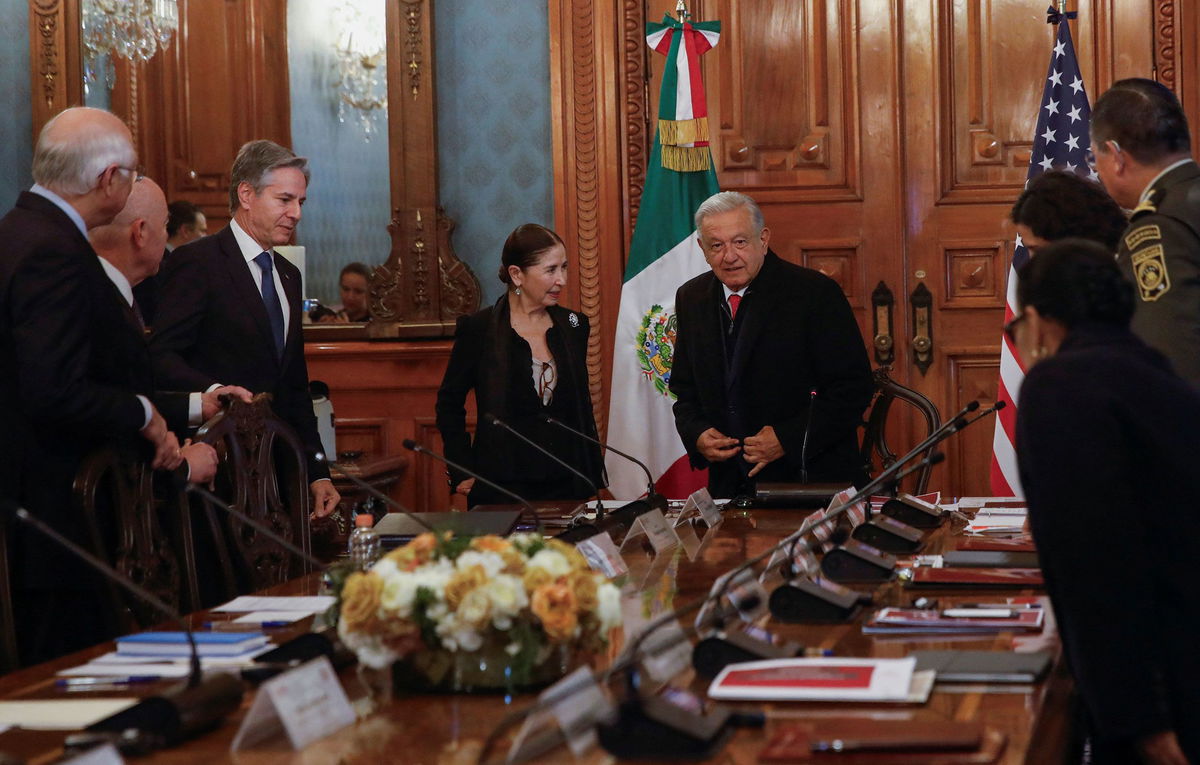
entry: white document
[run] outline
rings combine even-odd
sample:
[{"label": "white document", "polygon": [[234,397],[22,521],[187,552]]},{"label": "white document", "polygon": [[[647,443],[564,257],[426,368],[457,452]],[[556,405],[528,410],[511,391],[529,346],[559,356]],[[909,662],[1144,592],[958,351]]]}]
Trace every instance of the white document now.
[{"label": "white document", "polygon": [[99,721],[125,710],[137,703],[137,698],[105,698],[99,699],[40,700],[0,701],[0,725],[36,730],[82,730]]},{"label": "white document", "polygon": [[292,624],[307,617],[309,613],[297,611],[276,611],[255,611],[241,616],[231,621],[240,624],[252,624],[256,625],[271,624],[279,625],[286,624]]},{"label": "white document", "polygon": [[314,614],[326,611],[335,603],[335,598],[331,596],[241,596],[212,610],[216,612],[236,612],[279,611],[302,612],[308,614]]}]

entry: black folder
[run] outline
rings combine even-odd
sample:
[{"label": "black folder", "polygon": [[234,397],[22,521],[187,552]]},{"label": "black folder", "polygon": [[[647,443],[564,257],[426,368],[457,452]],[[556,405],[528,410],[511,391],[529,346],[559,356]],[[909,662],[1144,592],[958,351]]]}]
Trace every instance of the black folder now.
[{"label": "black folder", "polygon": [[914,651],[910,655],[916,658],[915,671],[936,670],[936,682],[953,683],[1036,683],[1043,677],[1049,668],[1052,656],[1047,652],[1016,653],[1003,651],[965,650],[930,650],[926,651]]}]

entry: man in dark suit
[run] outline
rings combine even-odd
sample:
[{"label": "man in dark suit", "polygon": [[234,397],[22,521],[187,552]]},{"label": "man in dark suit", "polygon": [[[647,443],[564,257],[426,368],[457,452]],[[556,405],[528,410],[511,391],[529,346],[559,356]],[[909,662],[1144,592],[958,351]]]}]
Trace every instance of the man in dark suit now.
[{"label": "man in dark suit", "polygon": [[[87,230],[110,222],[123,208],[135,182],[137,158],[128,129],[112,113],[77,107],[55,116],[41,131],[35,149],[32,172],[36,183],[0,221],[0,370],[0,434],[0,491],[64,534],[82,542],[85,534],[71,503],[71,486],[82,457],[102,444],[114,440],[145,444],[156,468],[175,469],[183,459],[177,439],[150,398],[154,388],[149,368],[130,361],[126,344],[142,342],[136,326],[87,239]],[[16,619],[23,663],[31,663],[94,643],[111,635],[105,616],[96,613],[98,575],[29,529],[16,528],[10,541]]]},{"label": "man in dark suit", "polygon": [[856,432],[874,389],[865,348],[850,306],[835,282],[816,271],[785,262],[768,249],[770,233],[754,200],[737,192],[722,192],[705,201],[696,213],[699,241],[712,271],[681,285],[676,296],[677,338],[670,382],[677,428],[694,468],[709,468],[709,490],[716,496],[752,496],[755,480],[793,482],[856,482],[865,477]]},{"label": "man in dark suit", "polygon": [[1137,289],[1137,301],[1131,329],[1148,344],[1166,355],[1177,373],[1194,386],[1200,386],[1200,166],[1191,158],[1189,130],[1184,112],[1174,94],[1166,86],[1148,79],[1132,78],[1117,82],[1097,100],[1091,116],[1091,144],[1095,153],[1094,170],[1112,197],[1133,214],[1118,249],[1118,264]]},{"label": "man in dark suit", "polygon": [[315,458],[322,450],[308,387],[308,376],[302,337],[301,273],[272,248],[289,242],[300,219],[309,179],[307,160],[268,140],[252,141],[241,147],[231,170],[230,207],[233,218],[228,227],[175,250],[167,261],[151,343],[156,373],[161,383],[204,391],[221,384],[238,385],[255,392],[271,392],[274,411],[296,431],[307,453],[314,517],[329,515],[340,500],[325,463]]}]

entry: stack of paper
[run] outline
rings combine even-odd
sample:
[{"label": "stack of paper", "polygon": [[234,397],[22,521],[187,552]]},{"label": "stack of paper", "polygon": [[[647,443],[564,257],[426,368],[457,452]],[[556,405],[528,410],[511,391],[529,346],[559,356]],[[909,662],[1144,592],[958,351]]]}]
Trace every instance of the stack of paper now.
[{"label": "stack of paper", "polygon": [[1038,632],[1043,628],[1044,612],[1042,608],[950,609],[943,611],[927,609],[908,609],[890,607],[880,610],[862,626],[863,634],[992,634],[1005,631]]},{"label": "stack of paper", "polygon": [[[729,665],[713,680],[707,694],[714,699],[851,701],[911,701],[914,682],[915,659],[821,658],[798,658],[749,662]],[[927,696],[928,690],[922,681],[922,690]]]},{"label": "stack of paper", "polygon": [[[178,657],[190,657],[192,652],[186,632],[146,632],[117,638],[117,654],[130,656],[155,657],[163,656]],[[256,632],[193,632],[197,653],[201,656],[243,657],[266,645],[270,641],[266,635]]]},{"label": "stack of paper", "polygon": [[1027,514],[1027,507],[984,507],[979,510],[963,531],[968,534],[1018,534],[1023,532]]}]

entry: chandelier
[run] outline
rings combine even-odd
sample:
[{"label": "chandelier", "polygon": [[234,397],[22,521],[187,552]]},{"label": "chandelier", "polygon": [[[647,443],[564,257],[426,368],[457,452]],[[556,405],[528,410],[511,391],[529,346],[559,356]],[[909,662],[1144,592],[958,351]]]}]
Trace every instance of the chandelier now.
[{"label": "chandelier", "polygon": [[161,48],[165,50],[179,25],[177,0],[83,0],[81,10],[81,30],[85,61],[85,82],[95,82],[98,78],[97,68],[103,67],[105,83],[110,90],[115,82],[114,58],[121,58],[131,62],[146,62]]},{"label": "chandelier", "polygon": [[348,117],[358,120],[367,141],[378,129],[378,116],[382,114],[386,118],[387,103],[386,28],[383,0],[343,0],[333,8],[334,28],[336,34],[334,70],[339,122],[345,123]]}]

